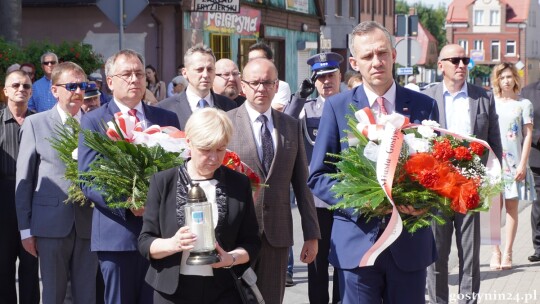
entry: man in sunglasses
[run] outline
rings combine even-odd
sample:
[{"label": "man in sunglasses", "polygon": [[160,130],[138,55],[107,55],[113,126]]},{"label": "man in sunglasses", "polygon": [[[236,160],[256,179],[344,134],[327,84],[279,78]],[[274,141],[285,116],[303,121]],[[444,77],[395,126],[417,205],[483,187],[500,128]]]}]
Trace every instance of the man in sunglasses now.
[{"label": "man in sunglasses", "polygon": [[68,198],[67,192],[71,182],[65,179],[66,165],[61,161],[58,153],[47,139],[55,136],[57,128],[65,123],[70,116],[79,121],[82,115],[81,107],[87,86],[86,75],[81,67],[71,62],[65,62],[55,67],[51,76],[52,85],[51,91],[58,103],[51,109],[26,118],[20,130],[20,148],[17,160],[16,185],[16,209],[19,228],[24,249],[34,256],[39,257],[43,290],[43,303],[63,303],[70,280],[73,303],[95,303],[96,299],[95,280],[87,279],[96,277],[98,262],[96,254],[90,251],[90,239],[92,215],[93,208],[88,204],[81,205],[65,202]]},{"label": "man in sunglasses", "polygon": [[[38,259],[25,251],[21,244],[15,208],[15,188],[16,160],[19,149],[19,130],[26,117],[34,113],[28,109],[28,101],[32,94],[32,83],[30,77],[23,71],[15,71],[8,74],[5,80],[4,92],[7,98],[7,106],[0,110],[0,133],[2,137],[0,141],[0,192],[2,196],[2,203],[3,209],[0,213],[0,259],[0,303],[11,303],[38,304],[40,300],[38,269]],[[16,267],[17,257],[19,261],[18,271],[19,283],[19,302],[17,301],[16,282]]]},{"label": "man in sunglasses", "polygon": [[[110,208],[101,192],[94,188],[83,186],[82,190],[86,197],[94,203],[92,230],[92,238],[91,250],[97,253],[105,286],[105,303],[113,304],[120,303],[152,303],[153,290],[144,280],[148,268],[149,262],[138,252],[137,239],[142,227],[142,216],[144,212],[144,207],[139,209],[114,209]],[[178,119],[174,113],[148,105],[142,102],[146,89],[145,63],[142,55],[132,50],[126,49],[113,54],[106,62],[105,69],[107,83],[113,94],[111,101],[97,109],[87,113],[82,117],[81,128],[105,134],[102,123],[112,121],[116,112],[120,112],[132,116],[146,128],[152,125],[179,127]],[[88,171],[93,161],[99,156],[97,152],[84,144],[84,135],[81,131],[79,139],[78,167],[80,171]]]},{"label": "man in sunglasses", "polygon": [[[487,142],[500,160],[502,156],[502,148],[498,120],[493,95],[482,88],[467,82],[469,58],[463,48],[456,44],[448,44],[441,50],[438,62],[438,69],[443,73],[443,82],[422,92],[438,101],[440,127],[464,135],[472,135]],[[456,242],[459,258],[459,293],[471,300],[466,303],[477,303],[476,296],[480,288],[480,213],[459,214],[455,213],[446,219],[446,225],[432,225],[439,257],[437,261],[428,268],[427,284],[430,303],[448,303],[449,299],[448,274],[448,259],[451,249],[452,235],[456,229]]]},{"label": "man in sunglasses", "polygon": [[41,57],[41,65],[44,75],[41,79],[37,80],[33,85],[33,93],[28,103],[28,107],[32,110],[36,112],[42,112],[51,109],[56,104],[57,100],[53,95],[51,91],[51,75],[54,68],[58,63],[58,58],[56,54],[51,52],[45,52]]}]

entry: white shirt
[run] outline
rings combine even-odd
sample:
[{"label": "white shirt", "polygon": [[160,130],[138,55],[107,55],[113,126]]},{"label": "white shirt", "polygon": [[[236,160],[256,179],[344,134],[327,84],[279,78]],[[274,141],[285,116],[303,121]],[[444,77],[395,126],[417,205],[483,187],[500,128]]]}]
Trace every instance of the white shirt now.
[{"label": "white shirt", "polygon": [[291,92],[289,84],[283,81],[279,80],[278,90],[274,97],[272,101],[272,105],[277,103],[282,105],[286,105],[289,103],[291,96]]},{"label": "white shirt", "polygon": [[212,96],[210,92],[205,96],[201,98],[200,96],[199,96],[188,86],[186,90],[186,96],[192,112],[199,110],[198,105],[198,104],[201,99],[205,99],[207,102],[209,107],[214,107],[214,102]]},{"label": "white shirt", "polygon": [[[387,113],[390,114],[395,112],[396,88],[395,82],[393,82],[391,87],[387,90],[383,96],[380,96],[385,98],[385,102],[384,103]],[[370,90],[364,85],[364,90],[366,94],[370,107],[373,111],[376,117],[380,117],[381,113],[380,114],[379,104],[375,101],[379,96],[375,93]]]},{"label": "white shirt", "polygon": [[470,107],[468,95],[467,84],[465,83],[461,89],[461,90],[452,95],[448,90],[443,81],[443,93],[445,109],[446,128],[453,132],[464,135],[472,135],[470,116]]},{"label": "white shirt", "polygon": [[[142,124],[143,129],[145,129],[149,127],[149,123],[146,119],[142,102],[140,102],[132,109],[136,109],[137,111],[136,115],[139,120]],[[125,115],[129,115],[128,112],[130,108],[123,104],[119,102],[114,98],[113,99],[113,100],[120,110],[121,113]]]},{"label": "white shirt", "polygon": [[[59,114],[63,125],[65,125],[68,117],[68,113],[67,113],[62,109],[58,103],[57,104],[55,107],[57,110]],[[76,121],[80,123],[82,115],[82,112],[79,108],[79,110],[75,116],[72,117],[78,120]]]},{"label": "white shirt", "polygon": [[267,111],[263,113],[259,113],[259,112],[252,108],[249,102],[245,102],[246,107],[250,120],[252,127],[253,133],[257,146],[257,150],[259,157],[262,163],[262,159],[263,151],[262,146],[261,131],[262,123],[256,119],[262,114],[268,118],[267,127],[271,133],[274,149],[276,152],[277,144],[276,146],[277,140],[277,136],[274,131],[273,119],[271,114],[272,110],[271,106]]}]

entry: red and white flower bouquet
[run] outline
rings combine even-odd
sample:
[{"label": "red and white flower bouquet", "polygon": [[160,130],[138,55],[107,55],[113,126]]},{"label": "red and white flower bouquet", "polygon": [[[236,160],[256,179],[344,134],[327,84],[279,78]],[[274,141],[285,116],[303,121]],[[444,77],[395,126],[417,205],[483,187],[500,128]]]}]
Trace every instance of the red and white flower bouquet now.
[{"label": "red and white flower bouquet", "polygon": [[[442,225],[445,221],[443,215],[458,212],[464,214],[468,212],[487,211],[490,207],[492,197],[498,197],[502,189],[500,164],[486,142],[473,138],[451,133],[439,127],[438,123],[431,121],[423,121],[421,125],[410,124],[407,118],[399,114],[393,114],[380,118],[377,125],[369,107],[356,112],[354,118],[350,117],[348,123],[350,128],[349,139],[350,147],[338,155],[331,155],[339,160],[335,164],[339,171],[331,176],[340,180],[332,189],[342,200],[335,208],[352,208],[366,218],[379,217],[396,212],[396,205],[409,205],[418,210],[426,210],[423,214],[416,216],[400,214],[400,218],[396,220],[398,226],[402,225],[410,232],[429,226],[434,221]],[[487,165],[483,164],[482,159],[487,160]]]}]

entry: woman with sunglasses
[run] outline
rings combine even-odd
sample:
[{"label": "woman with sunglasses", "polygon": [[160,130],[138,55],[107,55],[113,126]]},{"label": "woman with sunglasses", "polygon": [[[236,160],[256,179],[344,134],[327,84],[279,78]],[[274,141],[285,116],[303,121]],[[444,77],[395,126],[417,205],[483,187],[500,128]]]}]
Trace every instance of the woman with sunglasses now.
[{"label": "woman with sunglasses", "polygon": [[533,127],[533,107],[531,101],[518,97],[522,86],[518,71],[512,63],[501,63],[494,67],[492,73],[492,82],[498,116],[503,152],[502,162],[503,170],[503,180],[505,184],[504,195],[504,203],[506,211],[506,242],[501,261],[501,252],[498,246],[494,246],[490,264],[490,268],[496,270],[512,269],[512,249],[516,234],[518,222],[518,200],[533,200],[537,197],[534,188],[534,181],[531,170],[528,165],[528,160],[531,146]]},{"label": "woman with sunglasses", "polygon": [[147,89],[154,95],[158,102],[166,98],[166,86],[165,82],[161,81],[158,79],[156,69],[151,65],[147,65],[145,69],[146,75],[147,85]]}]

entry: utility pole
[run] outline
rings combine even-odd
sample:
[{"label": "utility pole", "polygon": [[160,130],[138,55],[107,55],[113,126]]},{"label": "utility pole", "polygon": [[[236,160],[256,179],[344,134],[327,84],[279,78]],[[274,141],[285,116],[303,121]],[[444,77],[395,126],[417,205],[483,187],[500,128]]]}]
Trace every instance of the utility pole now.
[{"label": "utility pole", "polygon": [[2,0],[0,3],[0,37],[4,38],[6,41],[14,43],[21,47],[22,41],[20,35],[21,28],[22,10],[22,4],[21,0],[14,0],[6,1]]}]

